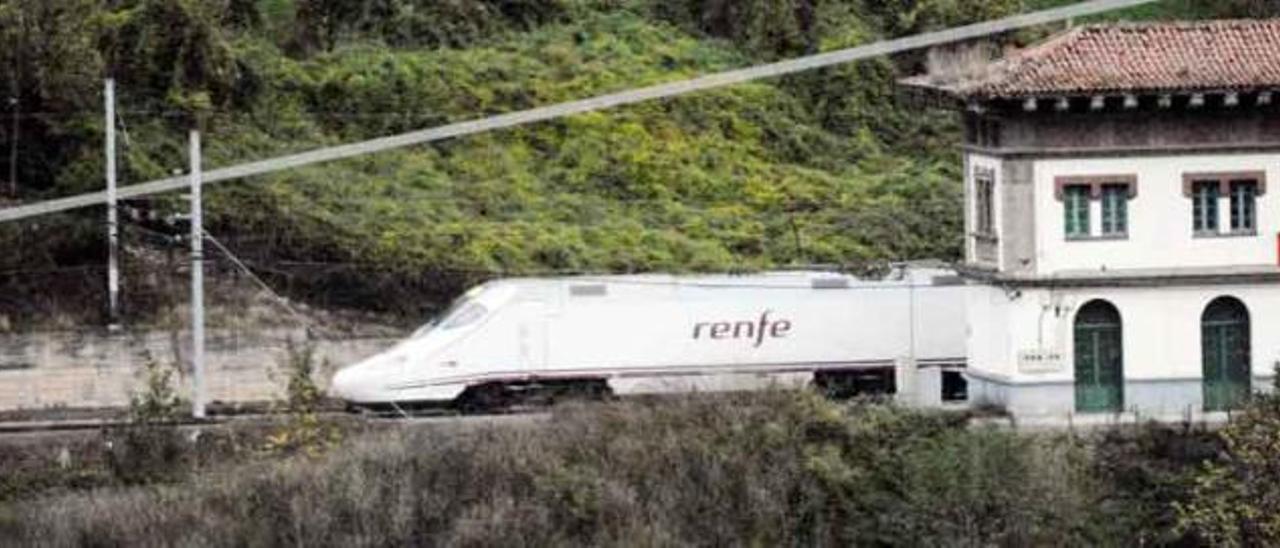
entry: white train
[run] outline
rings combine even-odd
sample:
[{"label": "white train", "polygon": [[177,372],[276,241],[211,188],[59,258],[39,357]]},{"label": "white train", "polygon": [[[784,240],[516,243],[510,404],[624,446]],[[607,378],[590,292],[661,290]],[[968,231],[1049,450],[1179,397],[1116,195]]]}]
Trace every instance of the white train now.
[{"label": "white train", "polygon": [[749,275],[688,276],[640,275],[498,280],[471,289],[444,314],[389,350],[336,373],[330,392],[357,407],[445,402],[482,406],[500,405],[530,394],[554,395],[566,390],[623,395],[699,390],[718,391],[750,389],[775,384],[816,384],[833,392],[894,391],[895,366],[957,368],[965,364],[964,286],[952,270],[901,267],[883,278],[871,280],[825,272],[778,272]]}]

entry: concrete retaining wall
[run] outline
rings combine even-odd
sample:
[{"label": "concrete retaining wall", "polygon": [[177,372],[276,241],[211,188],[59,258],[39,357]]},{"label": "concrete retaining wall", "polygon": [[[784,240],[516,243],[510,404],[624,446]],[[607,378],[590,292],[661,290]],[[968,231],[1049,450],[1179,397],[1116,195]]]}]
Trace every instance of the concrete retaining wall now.
[{"label": "concrete retaining wall", "polygon": [[[127,405],[131,393],[140,388],[143,381],[141,371],[147,355],[163,362],[180,364],[181,377],[176,380],[185,394],[190,388],[189,363],[190,333],[177,331],[142,331],[115,334],[70,332],[13,334],[0,334],[0,410],[37,409],[56,407],[106,407]],[[302,341],[307,338],[302,330],[270,330],[253,332],[209,331],[206,346],[206,381],[210,400],[230,403],[270,400],[278,395],[284,375],[278,371],[286,355],[287,340]],[[317,382],[324,386],[333,370],[379,352],[393,344],[394,340],[382,338],[314,341],[317,363],[329,363],[317,373]]]}]

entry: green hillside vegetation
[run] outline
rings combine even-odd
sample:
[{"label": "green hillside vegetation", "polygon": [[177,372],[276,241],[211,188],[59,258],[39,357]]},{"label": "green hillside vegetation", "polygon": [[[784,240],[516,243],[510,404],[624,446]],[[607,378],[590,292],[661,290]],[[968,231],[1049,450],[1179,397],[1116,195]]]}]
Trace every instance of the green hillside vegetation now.
[{"label": "green hillside vegetation", "polygon": [[[906,55],[551,122],[213,187],[208,193],[211,231],[281,287],[318,304],[381,308],[413,314],[434,308],[464,286],[493,276],[574,272],[713,271],[959,256],[961,237],[955,119],[947,113],[925,113],[898,97],[894,80],[919,69],[919,55]],[[17,100],[0,126],[0,180],[15,169],[17,185],[0,184],[0,192],[23,202],[102,188],[101,76],[111,74],[119,80],[123,140],[121,178],[127,184],[167,176],[186,165],[186,130],[199,126],[205,132],[206,167],[216,167],[573,99],[1014,13],[1027,8],[1018,0],[888,2],[883,0],[489,0],[462,2],[423,0],[5,0],[0,6],[0,81]],[[84,295],[102,294],[96,271],[105,255],[98,209],[0,228],[0,245],[16,251],[0,258],[0,284],[29,295],[78,283]],[[143,293],[151,272],[171,275],[145,253],[130,253],[126,292]],[[37,298],[0,298],[0,313],[29,318],[49,311]],[[125,226],[126,241],[136,249],[157,245],[149,227]],[[138,206],[171,214],[186,206],[171,196]],[[24,273],[69,269],[69,281],[50,283]]]}]

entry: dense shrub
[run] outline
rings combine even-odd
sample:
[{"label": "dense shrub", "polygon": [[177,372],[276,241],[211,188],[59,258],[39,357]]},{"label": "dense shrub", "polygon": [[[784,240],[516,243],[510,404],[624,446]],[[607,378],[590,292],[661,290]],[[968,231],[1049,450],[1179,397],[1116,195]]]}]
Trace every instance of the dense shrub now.
[{"label": "dense shrub", "polygon": [[276,373],[283,375],[284,393],[282,398],[274,404],[275,411],[283,416],[282,424],[268,437],[265,449],[272,452],[318,455],[341,442],[341,430],[338,425],[321,416],[325,395],[315,381],[319,369],[331,369],[327,362],[318,362],[314,350],[314,345],[310,340],[299,343],[289,340],[286,346],[286,353]]},{"label": "dense shrub", "polygon": [[963,418],[860,404],[841,406],[801,392],[669,400],[558,408],[553,418],[492,427],[474,423],[468,428],[418,428],[367,437],[328,455],[244,466],[207,475],[181,486],[89,492],[53,498],[18,508],[6,534],[52,544],[315,545],[670,545],[883,544],[902,545],[1087,545],[1116,543],[1119,533],[1097,509],[1105,491],[1090,477],[1089,454],[1082,442],[1066,436],[1026,436],[994,430],[965,430]]},{"label": "dense shrub", "polygon": [[186,443],[180,431],[172,427],[189,407],[178,394],[173,375],[179,372],[177,366],[157,360],[149,354],[145,357],[140,379],[142,388],[131,393],[127,424],[107,429],[103,435],[107,451],[107,462],[112,476],[127,484],[137,484],[177,480],[188,468]]},{"label": "dense shrub", "polygon": [[1203,425],[1182,424],[1170,425],[1148,423],[1105,430],[1090,442],[1093,451],[1091,471],[1096,481],[1105,487],[1108,494],[1101,502],[1097,512],[1104,514],[1116,530],[1124,532],[1132,545],[1193,545],[1194,537],[1179,529],[1178,505],[1184,504],[1191,499],[1195,476],[1205,461],[1213,458],[1221,446],[1219,437]]},{"label": "dense shrub", "polygon": [[1179,527],[1213,544],[1221,546],[1260,546],[1280,544],[1280,409],[1280,379],[1271,393],[1257,395],[1220,433],[1222,448],[1216,459],[1205,464],[1196,476],[1190,500],[1178,505]]}]

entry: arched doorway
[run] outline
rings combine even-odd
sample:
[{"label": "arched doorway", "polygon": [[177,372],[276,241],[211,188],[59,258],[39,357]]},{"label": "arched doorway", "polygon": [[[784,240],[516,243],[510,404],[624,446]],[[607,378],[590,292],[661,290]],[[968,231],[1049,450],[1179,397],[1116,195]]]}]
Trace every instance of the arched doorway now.
[{"label": "arched doorway", "polygon": [[1117,412],[1123,409],[1123,345],[1121,316],[1115,306],[1104,300],[1094,300],[1084,305],[1075,316],[1074,333],[1075,405],[1078,412]]},{"label": "arched doorway", "polygon": [[1248,310],[1242,302],[1232,297],[1218,297],[1207,306],[1201,317],[1203,393],[1205,411],[1218,411],[1240,407],[1249,397],[1251,390],[1251,365],[1250,321]]}]

